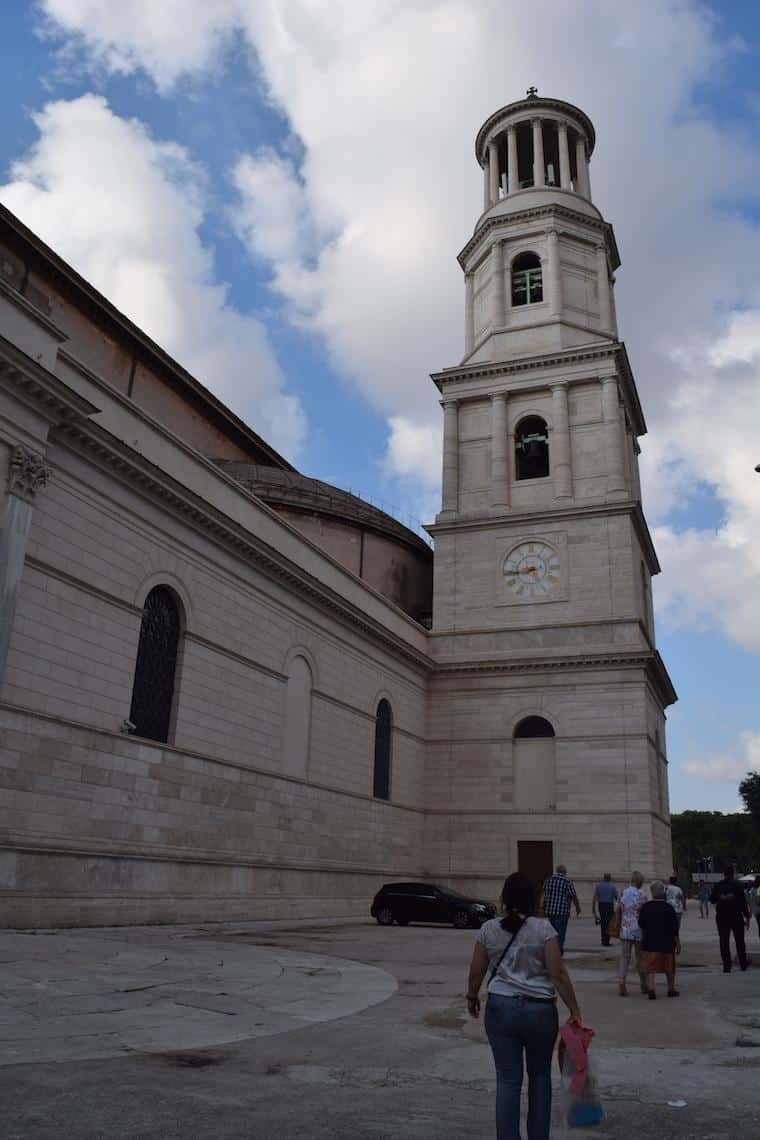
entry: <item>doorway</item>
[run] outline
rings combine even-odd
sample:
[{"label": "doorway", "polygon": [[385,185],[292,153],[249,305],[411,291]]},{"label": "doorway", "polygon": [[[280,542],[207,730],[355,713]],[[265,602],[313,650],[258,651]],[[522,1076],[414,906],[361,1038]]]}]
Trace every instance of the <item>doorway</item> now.
[{"label": "doorway", "polygon": [[541,892],[544,880],[553,872],[553,841],[518,841],[518,870],[529,878],[534,887],[534,896],[536,909],[538,909],[541,897]]}]

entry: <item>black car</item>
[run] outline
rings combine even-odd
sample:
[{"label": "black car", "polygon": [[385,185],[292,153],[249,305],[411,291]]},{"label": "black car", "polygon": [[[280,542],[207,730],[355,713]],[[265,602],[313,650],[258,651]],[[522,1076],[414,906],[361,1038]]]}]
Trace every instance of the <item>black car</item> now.
[{"label": "black car", "polygon": [[483,922],[495,916],[496,910],[493,905],[484,901],[463,896],[449,889],[426,883],[401,883],[385,884],[375,896],[371,908],[371,914],[380,925],[391,925],[394,921],[401,926],[412,922],[449,923],[459,929],[481,926]]}]

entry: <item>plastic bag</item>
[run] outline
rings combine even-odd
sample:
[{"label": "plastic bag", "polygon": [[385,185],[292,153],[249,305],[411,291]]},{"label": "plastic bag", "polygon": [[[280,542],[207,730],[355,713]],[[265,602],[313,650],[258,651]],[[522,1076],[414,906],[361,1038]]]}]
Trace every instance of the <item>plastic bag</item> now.
[{"label": "plastic bag", "polygon": [[589,1047],[593,1031],[581,1026],[567,1025],[561,1031],[559,1062],[561,1073],[560,1095],[561,1119],[566,1129],[598,1125],[605,1118],[598,1092]]}]

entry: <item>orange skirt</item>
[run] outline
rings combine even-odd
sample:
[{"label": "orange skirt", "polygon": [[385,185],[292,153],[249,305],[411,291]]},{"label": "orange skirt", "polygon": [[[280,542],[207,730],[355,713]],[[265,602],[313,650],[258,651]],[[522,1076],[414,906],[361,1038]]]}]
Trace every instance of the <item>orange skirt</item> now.
[{"label": "orange skirt", "polygon": [[657,974],[670,974],[675,972],[675,954],[650,951],[642,951],[640,958],[640,969],[642,973]]}]

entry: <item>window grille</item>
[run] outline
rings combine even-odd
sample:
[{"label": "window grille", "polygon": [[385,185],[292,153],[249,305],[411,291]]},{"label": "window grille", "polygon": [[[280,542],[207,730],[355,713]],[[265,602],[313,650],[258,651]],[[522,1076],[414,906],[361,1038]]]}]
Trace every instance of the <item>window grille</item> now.
[{"label": "window grille", "polygon": [[392,730],[392,714],[391,707],[388,701],[384,699],[379,702],[376,714],[373,792],[374,797],[386,800],[390,799],[390,781]]},{"label": "window grille", "polygon": [[137,735],[160,742],[168,742],[174,691],[180,629],[179,610],[172,591],[163,585],[151,590],[146,599],[143,611],[134,680],[130,717]]},{"label": "window grille", "polygon": [[520,306],[543,301],[543,292],[542,269],[539,257],[533,253],[527,253],[516,258],[512,267],[512,306]]}]

